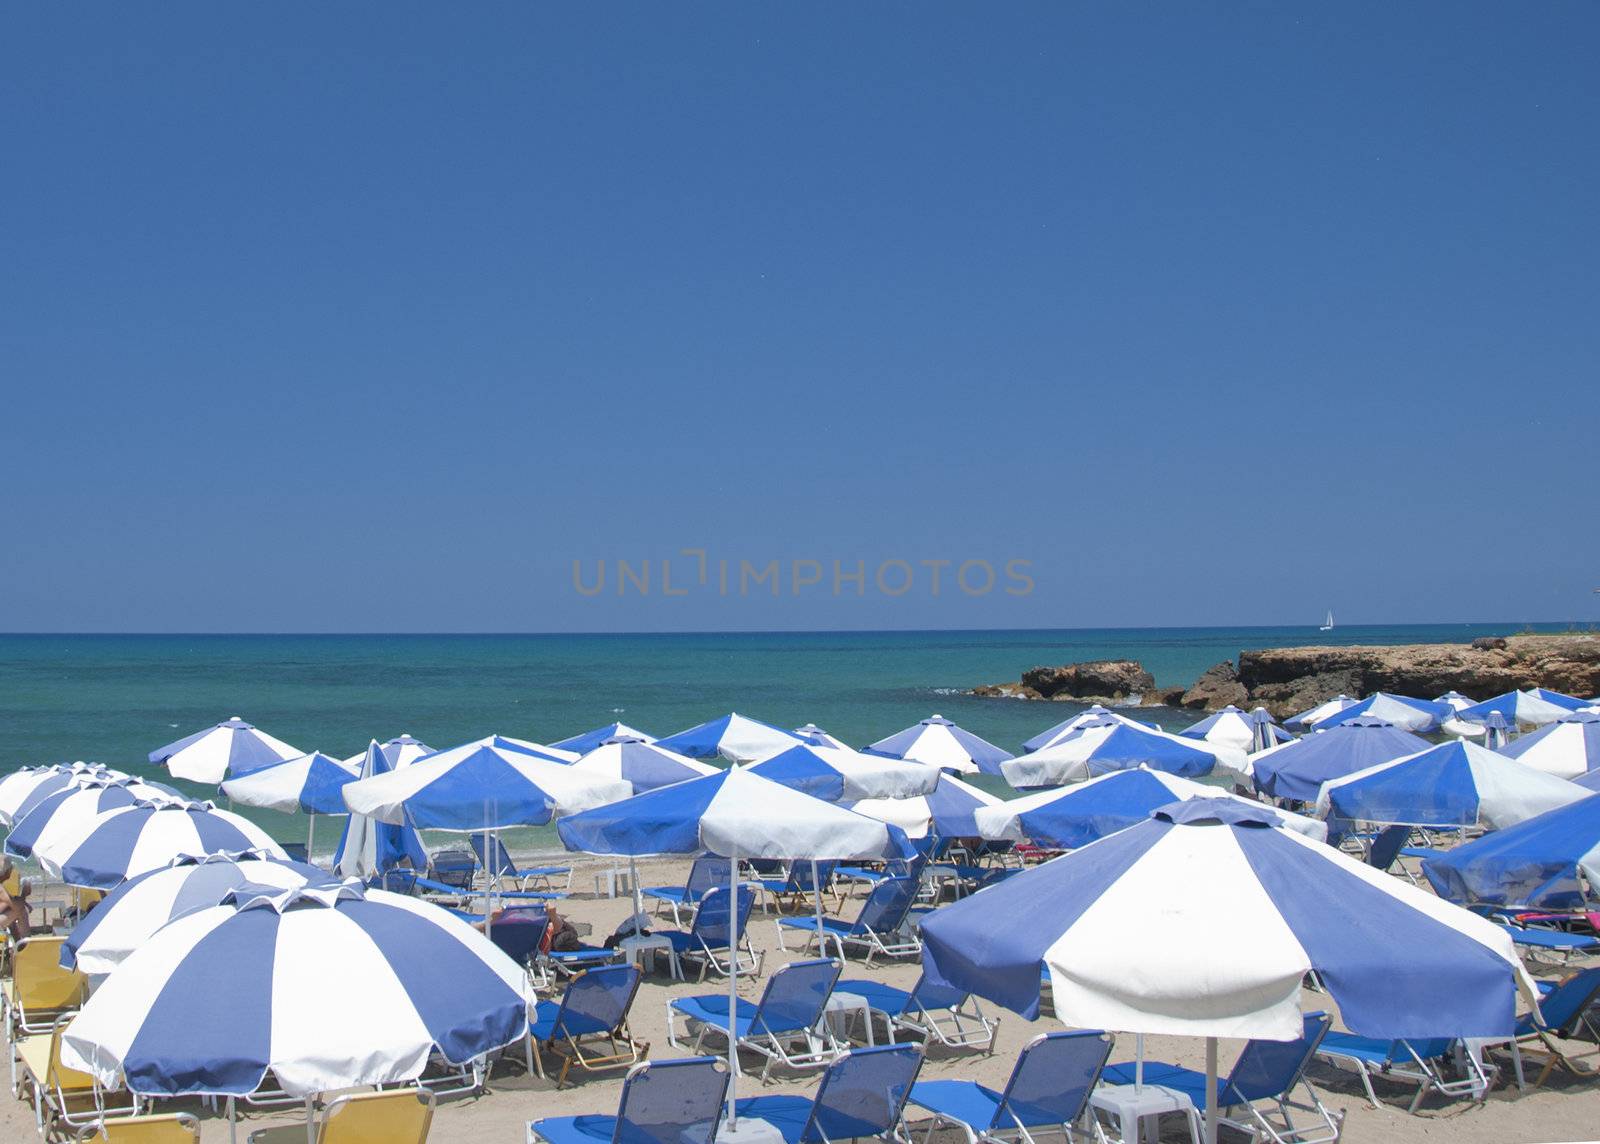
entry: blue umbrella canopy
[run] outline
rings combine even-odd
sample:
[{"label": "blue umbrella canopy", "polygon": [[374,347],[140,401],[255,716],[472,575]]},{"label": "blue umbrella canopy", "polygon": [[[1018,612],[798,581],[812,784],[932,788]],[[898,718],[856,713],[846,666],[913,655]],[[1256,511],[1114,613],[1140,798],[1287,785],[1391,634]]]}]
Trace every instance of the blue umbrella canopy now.
[{"label": "blue umbrella canopy", "polygon": [[626,782],[635,794],[715,773],[717,768],[635,738],[610,739],[584,754],[571,768],[576,772]]},{"label": "blue umbrella canopy", "polygon": [[1333,698],[1285,720],[1283,725],[1292,730],[1308,730],[1314,723],[1331,716],[1359,701],[1342,693]]},{"label": "blue umbrella canopy", "polygon": [[24,858],[31,856],[35,847],[43,841],[48,847],[51,836],[83,829],[100,813],[141,803],[186,802],[186,798],[169,786],[126,778],[90,781],[61,789],[42,797],[36,793],[24,801],[5,843],[5,852]]},{"label": "blue umbrella canopy", "polygon": [[982,808],[999,805],[1002,800],[947,773],[937,770],[938,782],[931,793],[913,797],[864,799],[844,804],[857,812],[899,826],[911,838],[924,838],[930,831],[939,838],[969,838],[981,835],[975,815]]},{"label": "blue umbrella canopy", "polygon": [[1600,885],[1600,795],[1594,795],[1501,830],[1494,831],[1423,861],[1423,872],[1441,897],[1464,904],[1561,909],[1579,907],[1586,901],[1579,882],[1580,872],[1592,888]]},{"label": "blue umbrella canopy", "polygon": [[927,794],[934,790],[942,772],[932,767],[826,746],[798,745],[753,765],[751,772],[828,801],[876,798],[906,798]]},{"label": "blue umbrella canopy", "polygon": [[1451,717],[1454,711],[1449,704],[1378,692],[1310,724],[1312,730],[1323,730],[1362,718],[1376,718],[1407,731],[1425,733],[1437,730],[1443,721]]},{"label": "blue umbrella canopy", "polygon": [[654,737],[620,722],[611,723],[549,744],[552,748],[574,752],[583,755],[588,753],[607,742],[618,740],[636,740],[648,743],[654,741]]},{"label": "blue umbrella canopy", "polygon": [[359,778],[360,768],[318,752],[313,752],[302,757],[264,767],[224,782],[220,788],[222,794],[240,804],[283,811],[325,815],[348,813],[342,795],[344,786]]},{"label": "blue umbrella canopy", "polygon": [[1600,766],[1600,712],[1579,711],[1524,735],[1500,748],[1502,753],[1538,770],[1570,779],[1577,779]]},{"label": "blue umbrella canopy", "polygon": [[214,785],[231,775],[239,775],[305,753],[234,716],[214,726],[163,746],[149,753],[149,763],[165,765],[172,776]]},{"label": "blue umbrella canopy", "polygon": [[1246,752],[1258,749],[1257,741],[1264,732],[1269,744],[1293,741],[1292,735],[1272,722],[1269,715],[1260,707],[1254,712],[1247,712],[1233,705],[1229,705],[1177,733],[1182,737],[1224,744]]},{"label": "blue umbrella canopy", "polygon": [[801,736],[772,725],[732,712],[728,714],[657,740],[659,746],[693,758],[723,758],[738,762],[749,762],[762,759],[805,741]]},{"label": "blue umbrella canopy", "polygon": [[1098,724],[1102,720],[1109,719],[1143,727],[1147,726],[1099,704],[1094,704],[1077,714],[1066,719],[1025,741],[1022,746],[1025,753],[1036,751],[1052,745],[1068,737],[1081,727]]},{"label": "blue umbrella canopy", "polygon": [[1013,757],[1009,753],[939,715],[935,714],[913,726],[873,743],[865,750],[869,753],[914,762],[962,773],[980,772],[1000,775],[1002,764]]},{"label": "blue umbrella canopy", "polygon": [[1510,724],[1540,726],[1557,720],[1570,713],[1571,708],[1554,703],[1530,691],[1512,691],[1455,712],[1454,718],[1469,723],[1485,724],[1491,714],[1498,714]]},{"label": "blue umbrella canopy", "polygon": [[1080,727],[1067,738],[1041,750],[1023,755],[1003,763],[1002,772],[1012,786],[1023,789],[1058,785],[1121,770],[1143,767],[1190,777],[1200,777],[1211,773],[1225,753],[1236,766],[1242,766],[1243,752],[1216,744],[1181,738],[1111,719]]},{"label": "blue umbrella canopy", "polygon": [[1257,790],[1266,796],[1314,803],[1323,783],[1399,757],[1423,751],[1431,745],[1427,740],[1379,720],[1363,718],[1310,734],[1301,739],[1250,756],[1250,772]]}]

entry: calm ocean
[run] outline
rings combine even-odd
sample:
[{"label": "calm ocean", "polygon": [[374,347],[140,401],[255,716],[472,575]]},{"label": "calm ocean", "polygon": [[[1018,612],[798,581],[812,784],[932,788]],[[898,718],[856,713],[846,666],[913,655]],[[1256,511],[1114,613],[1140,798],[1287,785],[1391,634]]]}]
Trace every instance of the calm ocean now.
[{"label": "calm ocean", "polygon": [[[0,774],[27,764],[84,759],[146,774],[149,750],[235,714],[296,746],[348,757],[369,741],[408,732],[439,749],[493,732],[548,742],[618,719],[658,736],[733,710],[789,728],[812,721],[854,745],[863,745],[937,711],[1009,750],[1078,708],[1071,705],[969,697],[960,692],[977,684],[1013,680],[1030,666],[1097,658],[1140,659],[1162,684],[1190,683],[1203,669],[1248,647],[1459,641],[1528,629],[1520,623],[1337,628],[1121,629],[1050,631],[464,636],[0,635]],[[259,818],[284,840],[304,836],[302,825],[283,816],[262,813]],[[1175,731],[1195,720],[1195,713],[1150,708],[1148,717]]]}]

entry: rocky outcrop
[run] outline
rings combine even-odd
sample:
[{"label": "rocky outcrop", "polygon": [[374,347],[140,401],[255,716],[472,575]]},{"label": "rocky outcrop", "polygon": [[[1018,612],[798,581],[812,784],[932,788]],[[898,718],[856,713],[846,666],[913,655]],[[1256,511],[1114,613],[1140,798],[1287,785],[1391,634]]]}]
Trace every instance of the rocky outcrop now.
[{"label": "rocky outcrop", "polygon": [[1138,701],[1144,693],[1155,688],[1154,677],[1136,660],[1098,660],[1052,667],[1036,667],[1023,672],[1021,685],[1044,698],[1080,701]]},{"label": "rocky outcrop", "polygon": [[1600,632],[1556,635],[1524,635],[1455,644],[1280,648],[1241,652],[1237,664],[1228,661],[1208,669],[1190,689],[1156,689],[1153,677],[1135,660],[1114,660],[1029,669],[1019,683],[976,688],[973,694],[1094,702],[1161,702],[1214,711],[1231,703],[1239,707],[1264,706],[1278,718],[1297,713],[1341,694],[1362,695],[1381,690],[1429,699],[1452,689],[1479,700],[1512,690],[1541,687],[1585,697],[1600,694]]}]

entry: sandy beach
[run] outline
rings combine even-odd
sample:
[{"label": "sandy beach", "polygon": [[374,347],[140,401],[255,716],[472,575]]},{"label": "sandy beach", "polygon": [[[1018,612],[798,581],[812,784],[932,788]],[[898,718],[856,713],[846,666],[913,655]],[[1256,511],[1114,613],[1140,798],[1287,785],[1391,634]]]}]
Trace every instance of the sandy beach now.
[{"label": "sandy beach", "polygon": [[[1414,1116],[1405,1111],[1414,1090],[1410,1085],[1377,1083],[1384,1108],[1370,1108],[1354,1074],[1318,1062],[1312,1069],[1312,1084],[1328,1108],[1345,1113],[1344,1139],[1351,1141],[1543,1142],[1588,1140],[1600,1136],[1600,1081],[1575,1079],[1556,1071],[1544,1087],[1519,1093],[1511,1079],[1509,1056],[1494,1054],[1503,1071],[1485,1105],[1431,1097]],[[578,1073],[565,1090],[526,1074],[519,1046],[494,1067],[484,1094],[440,1100],[430,1139],[440,1141],[522,1141],[527,1121],[546,1116],[616,1111],[621,1072],[590,1077]],[[992,1055],[936,1049],[926,1058],[921,1077],[974,1079],[996,1088],[1002,1087],[1020,1048],[1036,1035],[1064,1027],[1048,1011],[1031,1023],[986,1003],[985,1012],[1002,1019]],[[661,973],[647,974],[634,1003],[630,1024],[636,1037],[649,1042],[652,1060],[688,1055],[666,1043],[665,1006],[671,997],[725,991],[722,978],[676,983],[666,975],[664,961]],[[631,899],[594,896],[594,874],[609,864],[580,858],[574,870],[572,897],[559,908],[599,941],[630,913]],[[765,951],[764,975],[806,954],[779,950],[773,918],[759,907],[752,913],[751,935],[757,949]],[[1147,1058],[1203,1068],[1202,1041],[1155,1036],[1146,1038]],[[914,959],[868,967],[853,958],[843,974],[911,988],[920,970]],[[754,1074],[740,1078],[740,1095],[780,1093],[808,1094],[816,1088],[816,1073],[786,1075],[776,1071],[772,1083],[764,1086]],[[305,1140],[296,1113],[255,1111],[242,1118],[240,1134],[274,1126],[273,1139]],[[33,1111],[21,1100],[0,1102],[0,1138],[20,1141],[34,1137]],[[640,863],[642,886],[681,884],[689,864],[683,860],[648,860]],[[205,1141],[227,1141],[227,1120],[206,1115],[201,1133]],[[1163,1120],[1163,1141],[1189,1139],[1181,1116]],[[1112,1054],[1112,1062],[1132,1059],[1134,1038],[1123,1034]],[[763,986],[760,980],[741,979],[740,994],[754,1000]],[[1303,998],[1306,1010],[1330,1007],[1326,996],[1308,992]],[[1225,1072],[1240,1044],[1224,1041],[1220,1059]],[[175,1102],[171,1108],[202,1112],[197,1102]],[[853,917],[860,895],[843,906],[844,915]],[[1560,976],[1557,970],[1534,966],[1536,976]],[[1594,1045],[1571,1044],[1572,1053],[1594,1052]]]}]

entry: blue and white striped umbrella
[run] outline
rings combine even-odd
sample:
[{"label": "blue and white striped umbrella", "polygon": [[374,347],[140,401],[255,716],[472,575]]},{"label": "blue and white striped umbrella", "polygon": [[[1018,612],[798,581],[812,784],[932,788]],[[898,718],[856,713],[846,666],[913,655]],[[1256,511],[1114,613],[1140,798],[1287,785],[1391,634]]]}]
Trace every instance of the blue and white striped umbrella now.
[{"label": "blue and white striped umbrella", "polygon": [[1310,803],[1317,799],[1323,783],[1430,747],[1429,741],[1379,720],[1358,719],[1249,756],[1248,768],[1257,790],[1266,796]]},{"label": "blue and white striped umbrella", "polygon": [[1484,825],[1498,830],[1585,797],[1587,792],[1562,779],[1533,769],[1476,744],[1456,740],[1374,766],[1323,784],[1317,804],[1317,814],[1376,824],[1443,827]]},{"label": "blue and white striped umbrella", "polygon": [[[1182,737],[1230,747],[1238,751],[1249,752],[1257,748],[1258,725],[1253,712],[1247,712],[1233,705],[1229,705],[1177,733]],[[1265,722],[1266,732],[1272,742],[1292,742],[1293,736],[1271,722],[1268,715]]]},{"label": "blue and white striped umbrella", "polygon": [[287,858],[276,842],[254,823],[204,802],[139,804],[108,811],[89,821],[84,830],[72,836],[53,836],[34,847],[34,855],[46,872],[73,886],[108,889],[127,879],[167,865],[179,857],[200,857],[211,853],[258,850],[273,858]]},{"label": "blue and white striped umbrella", "polygon": [[[341,876],[362,879],[370,878],[409,860],[413,869],[423,870],[427,865],[427,852],[415,827],[408,819],[395,824],[380,823],[365,815],[352,813],[347,819],[333,858],[332,868]],[[359,775],[363,780],[393,772],[394,766],[380,745],[372,740],[360,764]]]},{"label": "blue and white striped umbrella", "polygon": [[220,906],[232,891],[247,885],[293,889],[301,886],[337,884],[335,879],[319,869],[300,863],[255,857],[253,852],[178,859],[173,865],[143,874],[115,888],[71,931],[64,944],[60,963],[96,978],[108,974],[170,921],[198,910]]},{"label": "blue and white striped umbrella", "polygon": [[1452,712],[1457,712],[1473,705],[1475,701],[1458,691],[1450,690],[1435,698],[1434,702],[1442,704],[1450,708]]},{"label": "blue and white striped umbrella", "polygon": [[1401,729],[1415,733],[1427,733],[1437,730],[1443,722],[1455,713],[1449,705],[1410,697],[1378,692],[1327,716],[1311,722],[1310,730],[1324,730],[1362,718],[1380,719]]},{"label": "blue and white striped umbrella", "polygon": [[613,723],[549,744],[554,749],[576,752],[581,756],[612,740],[634,739],[649,743],[654,741],[654,737],[620,722]]},{"label": "blue and white striped umbrella", "polygon": [[225,778],[301,755],[302,751],[281,741],[234,716],[213,727],[166,745],[149,754],[149,763],[165,765],[172,776],[210,785],[220,784]]},{"label": "blue and white striped umbrella", "polygon": [[1593,701],[1566,694],[1541,687],[1536,687],[1529,690],[1529,694],[1546,702],[1574,711],[1581,710],[1592,705]]},{"label": "blue and white striped umbrella", "polygon": [[61,791],[82,786],[87,782],[125,779],[131,777],[120,771],[115,771],[95,763],[80,762],[69,764],[58,764],[36,767],[24,767],[0,779],[0,825],[9,826],[15,821],[23,804]]},{"label": "blue and white striped umbrella", "polygon": [[6,839],[5,851],[26,859],[41,842],[48,848],[51,838],[79,837],[93,819],[104,812],[141,803],[188,802],[187,798],[171,787],[128,778],[85,781],[78,786],[60,790],[41,798],[37,794],[24,801],[17,818]]},{"label": "blue and white striped umbrella", "polygon": [[[1051,789],[1000,802],[975,814],[980,835],[991,840],[1034,841],[1049,848],[1079,848],[1103,837],[1146,821],[1155,810],[1182,799],[1232,797],[1218,788],[1166,772],[1142,768],[1115,771],[1067,787]],[[1328,836],[1327,824],[1309,817],[1276,811],[1286,828],[1322,842]],[[1247,807],[1259,805],[1244,799],[1237,799]]]},{"label": "blue and white striped umbrella", "polygon": [[286,1093],[298,1097],[351,1086],[402,1082],[418,1078],[434,1052],[458,1067],[526,1036],[529,995],[525,971],[482,935],[445,910],[418,900],[346,885],[294,890],[239,888],[233,903],[188,914],[160,929],[97,988],[62,1036],[63,1061],[100,1079],[146,1096],[245,1095],[259,1088],[270,1072]]},{"label": "blue and white striped umbrella", "polygon": [[1146,820],[930,914],[922,922],[925,970],[932,978],[980,995],[1033,1019],[1039,1014],[1041,963],[1049,970],[1054,1016],[1071,1026],[1162,1034],[1290,1040],[1301,1035],[1301,983],[1314,970],[1353,1032],[1384,1039],[1444,1036],[1499,1038],[1513,1033],[1518,991],[1531,1002],[1537,996],[1506,933],[1487,921],[1311,839],[1278,827],[1276,813],[1232,799],[1194,799],[1172,804]]},{"label": "blue and white striped umbrella", "polygon": [[[435,753],[435,749],[405,732],[378,745],[387,762],[389,770],[402,768],[420,759]],[[344,764],[355,773],[359,773],[365,761],[366,751],[364,750],[343,760]]]},{"label": "blue and white striped umbrella", "polygon": [[975,815],[981,809],[1002,804],[1002,800],[947,773],[936,771],[938,778],[936,788],[929,794],[903,798],[872,798],[844,804],[854,811],[899,827],[911,838],[924,838],[931,832],[938,838],[968,838],[979,836]]},{"label": "blue and white striped umbrella", "polygon": [[1244,768],[1244,752],[1221,745],[1201,742],[1108,720],[1080,728],[1070,737],[1050,747],[1018,757],[1003,764],[1003,772],[1009,784],[1019,789],[1057,786],[1116,771],[1142,767],[1192,777],[1210,774],[1219,763],[1235,771]]},{"label": "blue and white striped umbrella", "polygon": [[830,747],[841,749],[849,749],[845,743],[822,728],[812,723],[808,723],[800,727],[794,729],[793,733],[810,745]]},{"label": "blue and white striped umbrella", "polygon": [[1334,698],[1289,718],[1284,721],[1284,726],[1291,730],[1305,731],[1320,720],[1325,719],[1354,704],[1358,701],[1341,693]]},{"label": "blue and white striped umbrella", "polygon": [[751,772],[814,796],[832,801],[877,798],[907,798],[928,794],[934,790],[942,772],[936,768],[843,749],[806,745],[798,745],[761,761],[750,768]]},{"label": "blue and white striped umbrella", "polygon": [[800,735],[733,712],[724,716],[656,740],[657,745],[690,757],[703,759],[720,757],[735,762],[751,762],[768,757],[804,741]]},{"label": "blue and white striped umbrella", "polygon": [[1593,900],[1579,880],[1586,881],[1591,889],[1600,885],[1600,794],[1556,809],[1503,830],[1494,831],[1423,861],[1423,872],[1440,896],[1454,902],[1516,908],[1566,909],[1581,908]]},{"label": "blue and white striped umbrella", "polygon": [[608,741],[583,754],[571,767],[572,772],[628,784],[634,794],[719,772],[718,768],[633,737]]},{"label": "blue and white striped umbrella", "polygon": [[222,794],[240,804],[291,813],[324,814],[347,814],[342,794],[343,787],[359,777],[359,768],[317,751],[303,756],[256,770],[224,782],[220,788]]},{"label": "blue and white striped umbrella", "polygon": [[347,808],[386,824],[411,824],[418,828],[463,831],[494,831],[506,827],[548,823],[550,819],[628,797],[633,792],[626,782],[574,772],[570,766],[513,749],[484,744],[471,744],[437,753],[404,768],[351,783],[342,789]]},{"label": "blue and white striped umbrella", "polygon": [[1521,737],[1501,748],[1501,753],[1537,770],[1564,778],[1575,780],[1600,767],[1600,713],[1579,711]]},{"label": "blue and white striped umbrella", "polygon": [[1094,704],[1083,711],[1057,724],[1024,742],[1023,746],[1024,754],[1044,749],[1069,737],[1078,730],[1086,726],[1099,725],[1107,719],[1128,724],[1143,729],[1157,729],[1153,725],[1139,722],[1102,705]]},{"label": "blue and white striped umbrella", "polygon": [[871,753],[936,767],[958,773],[976,773],[1001,774],[1001,765],[1012,758],[1009,753],[935,713],[916,725],[873,743],[866,750]]},{"label": "blue and white striped umbrella", "polygon": [[1485,724],[1490,714],[1499,714],[1511,724],[1523,726],[1542,726],[1556,721],[1571,713],[1570,708],[1554,703],[1529,691],[1512,691],[1455,712],[1454,718],[1467,723]]}]

